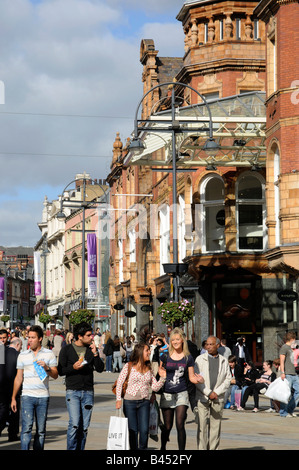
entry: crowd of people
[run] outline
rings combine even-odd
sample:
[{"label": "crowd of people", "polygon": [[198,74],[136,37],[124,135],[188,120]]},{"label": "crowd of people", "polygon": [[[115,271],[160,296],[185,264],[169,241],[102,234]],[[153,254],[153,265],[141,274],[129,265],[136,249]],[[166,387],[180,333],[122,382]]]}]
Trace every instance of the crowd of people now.
[{"label": "crowd of people", "polygon": [[259,370],[252,361],[244,337],[238,338],[237,342],[230,350],[225,341],[213,336],[208,337],[199,348],[187,338],[181,328],[174,328],[167,339],[164,333],[143,335],[137,343],[134,334],[123,339],[116,336],[112,339],[110,331],[93,331],[91,326],[83,323],[74,327],[73,332],[44,330],[36,325],[11,331],[5,328],[0,329],[0,351],[3,355],[0,365],[0,435],[7,425],[9,441],[20,440],[22,450],[30,449],[34,420],[36,428],[32,449],[41,451],[44,447],[49,399],[49,376],[54,380],[60,376],[64,377],[66,392],[66,405],[69,417],[67,432],[67,450],[84,450],[94,402],[94,372],[118,373],[116,387],[116,409],[122,409],[128,420],[130,449],[147,449],[149,436],[157,440],[157,436],[151,436],[149,424],[151,409],[155,408],[159,427],[161,431],[161,450],[165,451],[175,422],[178,450],[185,450],[187,437],[185,428],[188,406],[193,411],[197,428],[198,450],[215,450],[219,448],[223,408],[244,412],[249,396],[254,398],[254,412],[259,411],[259,398],[277,377],[288,381],[293,392],[288,404],[271,400],[269,409],[283,417],[292,417],[299,400],[299,380],[297,362],[298,358],[295,333],[288,332],[279,353],[279,359],[263,361],[263,370]]}]

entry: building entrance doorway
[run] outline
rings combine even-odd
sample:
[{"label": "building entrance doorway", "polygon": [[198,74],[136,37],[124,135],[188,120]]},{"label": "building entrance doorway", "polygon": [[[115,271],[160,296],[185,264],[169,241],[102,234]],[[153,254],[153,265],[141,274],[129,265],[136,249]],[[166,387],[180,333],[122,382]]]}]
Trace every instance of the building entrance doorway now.
[{"label": "building entrance doorway", "polygon": [[219,283],[215,283],[214,287],[216,330],[216,335],[220,338],[225,338],[228,347],[232,350],[239,337],[245,337],[247,346],[252,360],[258,364],[262,363],[262,350],[260,322],[260,313],[259,296],[256,291],[255,279],[249,282],[228,283],[224,282]]}]

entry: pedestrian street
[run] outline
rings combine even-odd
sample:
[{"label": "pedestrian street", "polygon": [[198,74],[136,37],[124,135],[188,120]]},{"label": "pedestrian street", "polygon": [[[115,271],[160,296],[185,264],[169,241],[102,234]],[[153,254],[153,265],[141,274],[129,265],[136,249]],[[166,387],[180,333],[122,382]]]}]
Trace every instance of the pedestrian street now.
[{"label": "pedestrian street", "polygon": [[[222,424],[220,450],[299,450],[299,418],[282,418],[276,413],[267,413],[263,411],[252,413],[253,403],[251,396],[247,404],[247,411],[241,412],[225,409]],[[86,451],[106,450],[106,446],[109,420],[110,416],[115,415],[115,395],[111,392],[112,385],[118,376],[118,373],[94,373],[95,385],[95,404],[87,438]],[[65,403],[65,391],[64,378],[60,377],[55,381],[50,379],[50,403],[48,415],[45,447],[46,451],[66,450],[66,436],[68,421],[68,415]],[[194,416],[189,408],[186,424],[187,439],[186,446],[186,451],[197,450],[197,426],[194,420]],[[7,429],[5,429],[0,438],[0,450],[20,450],[20,442],[8,442]],[[170,436],[170,441],[167,447],[168,451],[177,451],[177,443],[175,425]],[[148,444],[151,451],[159,451],[160,441],[160,434],[157,442],[150,438]],[[259,402],[261,410],[269,409],[269,399],[262,397]],[[299,408],[295,409],[299,416]]]}]

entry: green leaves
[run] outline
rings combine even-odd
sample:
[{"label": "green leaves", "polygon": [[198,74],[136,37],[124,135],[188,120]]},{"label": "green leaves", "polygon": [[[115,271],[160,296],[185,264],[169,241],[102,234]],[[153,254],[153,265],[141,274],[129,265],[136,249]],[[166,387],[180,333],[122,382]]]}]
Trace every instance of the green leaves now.
[{"label": "green leaves", "polygon": [[161,319],[163,324],[172,325],[178,323],[186,323],[193,318],[194,314],[194,306],[188,301],[185,299],[178,302],[169,301],[162,303],[156,312],[161,315]]},{"label": "green leaves", "polygon": [[71,313],[69,317],[69,322],[74,325],[80,324],[83,323],[87,323],[91,325],[95,316],[95,315],[92,311],[85,309],[78,309],[78,310]]}]

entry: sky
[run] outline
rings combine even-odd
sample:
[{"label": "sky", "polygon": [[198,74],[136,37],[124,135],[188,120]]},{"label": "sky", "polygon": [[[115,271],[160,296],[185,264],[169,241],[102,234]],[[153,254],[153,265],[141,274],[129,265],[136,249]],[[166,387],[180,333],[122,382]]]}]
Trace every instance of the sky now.
[{"label": "sky", "polygon": [[[41,221],[44,197],[54,201],[78,173],[88,172],[92,179],[104,179],[109,174],[114,140],[118,131],[123,143],[131,136],[135,112],[142,96],[142,66],[139,60],[141,39],[153,39],[160,56],[182,57],[184,53],[184,37],[181,23],[176,19],[184,0],[96,0],[1,0],[0,8],[0,229],[0,246],[34,246],[42,236],[37,224]],[[4,98],[1,93],[4,87]]]}]

